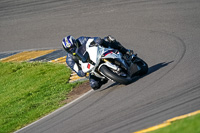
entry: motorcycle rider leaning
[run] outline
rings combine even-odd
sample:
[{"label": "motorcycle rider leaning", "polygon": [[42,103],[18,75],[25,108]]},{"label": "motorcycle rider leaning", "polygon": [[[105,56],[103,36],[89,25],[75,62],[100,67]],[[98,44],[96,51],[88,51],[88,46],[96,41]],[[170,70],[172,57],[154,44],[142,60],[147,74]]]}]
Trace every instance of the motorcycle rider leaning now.
[{"label": "motorcycle rider leaning", "polygon": [[[70,36],[65,37],[62,42],[63,47],[67,52],[66,62],[69,67],[74,71],[76,72],[78,76],[83,77],[86,75],[82,70],[80,66],[78,58],[74,55],[74,53],[76,50],[77,46],[79,47],[82,45],[86,44],[89,39],[94,39],[94,43],[98,45],[100,45],[107,48],[109,47],[115,49],[116,49],[120,52],[126,57],[133,55],[133,50],[130,50],[123,47],[114,37],[110,36],[104,37],[104,39],[102,39],[99,37],[86,37],[82,36],[77,39],[70,35]],[[89,77],[90,86],[95,90],[95,89],[99,89],[103,84],[107,83],[108,80],[105,79],[101,79],[95,76],[90,74]]]}]

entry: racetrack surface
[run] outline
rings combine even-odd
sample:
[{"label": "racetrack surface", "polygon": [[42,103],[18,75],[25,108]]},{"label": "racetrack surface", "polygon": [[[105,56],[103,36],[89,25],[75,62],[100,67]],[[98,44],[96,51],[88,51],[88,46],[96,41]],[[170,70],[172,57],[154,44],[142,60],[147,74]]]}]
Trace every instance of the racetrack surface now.
[{"label": "racetrack surface", "polygon": [[97,0],[68,0],[64,1],[46,0],[37,0],[33,1],[21,0],[16,1],[0,0],[0,43],[1,47],[0,52],[31,49],[46,48],[61,48],[61,41],[64,36],[71,34],[75,37],[83,36],[98,36],[103,37],[110,34],[112,35],[125,46],[132,49],[143,59],[149,64],[149,73],[145,76],[126,86],[110,83],[104,86],[99,90],[90,93],[72,104],[41,120],[19,131],[27,133],[93,133],[129,133],[155,125],[173,117],[192,112],[200,109],[200,57],[199,53],[200,49],[200,0],[112,0],[108,1],[104,0],[99,1]]}]

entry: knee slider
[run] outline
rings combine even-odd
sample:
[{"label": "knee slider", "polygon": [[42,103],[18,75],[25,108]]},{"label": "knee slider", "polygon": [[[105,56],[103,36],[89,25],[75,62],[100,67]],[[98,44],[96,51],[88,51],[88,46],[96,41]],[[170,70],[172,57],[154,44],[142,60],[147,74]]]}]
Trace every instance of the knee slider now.
[{"label": "knee slider", "polygon": [[94,80],[90,80],[90,86],[94,89],[99,89],[100,87],[99,83],[98,82]]}]

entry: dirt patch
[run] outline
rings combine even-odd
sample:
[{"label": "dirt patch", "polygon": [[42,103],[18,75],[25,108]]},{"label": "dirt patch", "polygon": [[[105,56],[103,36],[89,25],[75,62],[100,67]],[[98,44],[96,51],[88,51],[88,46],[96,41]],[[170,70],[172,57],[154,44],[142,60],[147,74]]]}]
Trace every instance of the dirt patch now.
[{"label": "dirt patch", "polygon": [[91,88],[89,84],[89,81],[88,81],[86,82],[85,82],[81,84],[76,87],[67,95],[67,99],[61,102],[61,104],[65,104],[70,102],[74,100],[82,95],[90,90],[91,90]]}]

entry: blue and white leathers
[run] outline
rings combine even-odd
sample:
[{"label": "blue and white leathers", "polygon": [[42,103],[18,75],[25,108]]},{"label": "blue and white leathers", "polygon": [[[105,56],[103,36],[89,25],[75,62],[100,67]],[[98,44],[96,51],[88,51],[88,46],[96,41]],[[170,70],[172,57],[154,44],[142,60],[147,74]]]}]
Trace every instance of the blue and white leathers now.
[{"label": "blue and white leathers", "polygon": [[[76,72],[78,76],[83,77],[85,76],[85,74],[81,69],[79,66],[79,64],[73,60],[73,55],[71,53],[67,53],[66,62],[69,67],[74,71]],[[75,40],[79,43],[81,44],[79,45],[85,45],[88,41],[89,39],[93,39],[93,41],[97,44],[101,44],[102,42],[101,38],[99,37],[84,37],[82,36],[77,39]]]},{"label": "blue and white leathers", "polygon": [[[127,51],[120,43],[115,40],[113,41],[109,41],[106,36],[103,40],[99,37],[86,37],[82,36],[75,40],[77,45],[75,45],[81,48],[77,49],[76,50],[77,55],[78,54],[86,52],[86,48],[89,55],[90,61],[92,62],[88,63],[82,62],[84,60],[79,60],[72,55],[72,52],[65,51],[69,52],[67,54],[66,62],[71,69],[76,72],[78,76],[82,77],[86,75],[84,74],[88,72],[90,73],[90,77],[89,78],[90,84],[93,89],[97,89],[99,88],[108,81],[108,79],[97,73],[95,73],[95,69],[99,66],[94,64],[99,64],[100,62],[99,58],[101,58],[100,56],[96,56],[101,54],[98,54],[103,52],[100,50],[107,50],[107,52],[103,53],[106,55],[103,55],[108,57],[110,56],[109,54],[113,53],[113,58],[117,58],[118,57],[114,57],[115,53],[112,49],[110,52],[110,48],[117,49],[120,53],[125,54]],[[114,65],[112,63],[106,62],[103,64],[108,66],[115,70],[118,70],[118,68]],[[84,56],[83,59],[85,58]]]}]

